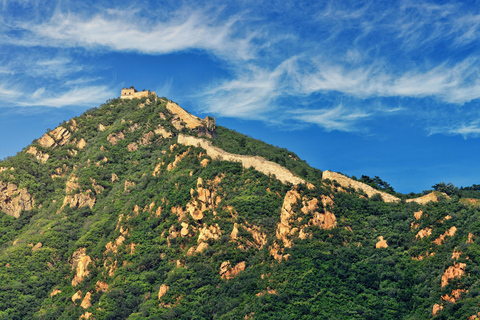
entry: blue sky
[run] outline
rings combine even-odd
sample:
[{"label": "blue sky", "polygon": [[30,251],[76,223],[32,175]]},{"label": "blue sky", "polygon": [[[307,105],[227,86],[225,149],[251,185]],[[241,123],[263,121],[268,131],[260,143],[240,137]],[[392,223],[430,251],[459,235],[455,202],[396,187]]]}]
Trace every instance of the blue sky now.
[{"label": "blue sky", "polygon": [[138,1],[4,1],[0,2],[0,133],[0,158],[14,155],[49,128],[119,95],[123,86],[149,89],[176,102],[194,114],[215,116],[219,124],[295,152],[314,167],[356,175],[380,176],[400,192],[420,192],[443,180],[461,186],[479,184],[480,90],[480,8],[475,2],[431,1]]}]

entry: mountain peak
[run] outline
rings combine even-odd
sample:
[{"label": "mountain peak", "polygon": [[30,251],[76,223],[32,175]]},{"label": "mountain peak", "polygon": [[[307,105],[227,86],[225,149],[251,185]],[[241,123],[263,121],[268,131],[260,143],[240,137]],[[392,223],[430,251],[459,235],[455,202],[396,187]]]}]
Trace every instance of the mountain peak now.
[{"label": "mountain peak", "polygon": [[[457,312],[451,305],[460,301],[478,306],[473,283],[480,278],[474,271],[480,260],[475,246],[479,233],[475,224],[480,215],[476,201],[462,202],[438,193],[408,202],[403,195],[389,193],[340,174],[313,168],[293,153],[217,125],[214,118],[201,119],[154,92],[123,88],[121,96],[68,121],[49,131],[18,154],[0,163],[0,276],[3,280],[0,301],[0,318],[39,319],[95,319],[242,318],[270,316],[276,318],[336,317],[346,319],[431,317],[433,308],[439,313]],[[457,304],[469,316],[473,314],[472,308]]]}]

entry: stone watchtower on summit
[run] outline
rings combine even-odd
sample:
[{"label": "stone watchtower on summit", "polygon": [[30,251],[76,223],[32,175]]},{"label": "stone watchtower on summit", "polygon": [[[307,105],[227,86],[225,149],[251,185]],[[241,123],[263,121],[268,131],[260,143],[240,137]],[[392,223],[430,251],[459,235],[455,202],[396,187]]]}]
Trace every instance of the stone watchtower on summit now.
[{"label": "stone watchtower on summit", "polygon": [[152,94],[156,96],[156,95],[155,91],[145,90],[145,89],[139,92],[132,86],[129,88],[123,88],[121,91],[121,99],[132,99],[136,98],[139,99],[143,97],[147,97]]}]

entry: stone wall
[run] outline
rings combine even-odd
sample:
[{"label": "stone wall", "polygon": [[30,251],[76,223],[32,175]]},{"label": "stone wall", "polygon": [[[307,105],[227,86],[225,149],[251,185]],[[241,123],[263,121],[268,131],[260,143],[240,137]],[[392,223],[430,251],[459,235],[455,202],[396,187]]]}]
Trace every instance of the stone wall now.
[{"label": "stone wall", "polygon": [[199,136],[205,136],[211,138],[215,138],[215,131],[216,127],[215,122],[215,118],[211,118],[207,116],[204,120],[198,117],[191,114],[179,106],[175,103],[168,101],[165,107],[173,114],[178,116],[182,122],[184,122],[189,129],[193,129],[197,128],[197,132]]},{"label": "stone wall", "polygon": [[267,160],[258,156],[248,156],[229,153],[220,148],[213,146],[210,141],[190,136],[179,134],[178,138],[178,142],[187,146],[198,146],[206,150],[207,154],[213,159],[216,159],[225,161],[240,162],[244,168],[252,167],[261,172],[267,175],[275,175],[275,177],[283,183],[289,182],[295,185],[302,183],[306,183],[306,181],[294,175],[292,172],[276,163]]},{"label": "stone wall", "polygon": [[123,88],[121,91],[121,99],[132,99],[136,98],[139,99],[144,97],[148,97],[150,94],[156,95],[155,91],[146,90],[144,91],[139,91],[139,92],[132,87],[130,88]]},{"label": "stone wall", "polygon": [[436,202],[440,201],[439,200],[438,196],[440,195],[446,197],[447,199],[451,199],[450,198],[447,194],[439,192],[432,192],[428,194],[420,197],[418,198],[411,199],[407,199],[406,202],[415,202],[422,205],[427,203],[431,201]]},{"label": "stone wall", "polygon": [[384,202],[395,202],[400,201],[400,199],[387,193],[377,190],[368,185],[346,177],[338,173],[333,172],[329,171],[324,171],[322,178],[327,179],[333,180],[339,183],[342,187],[347,188],[351,187],[357,190],[360,189],[364,191],[369,197],[371,197],[377,194],[380,194]]},{"label": "stone wall", "polygon": [[183,122],[185,122],[188,128],[193,129],[197,127],[202,125],[202,120],[199,118],[189,113],[178,105],[178,104],[170,102],[167,102],[166,107],[171,113],[178,115]]}]

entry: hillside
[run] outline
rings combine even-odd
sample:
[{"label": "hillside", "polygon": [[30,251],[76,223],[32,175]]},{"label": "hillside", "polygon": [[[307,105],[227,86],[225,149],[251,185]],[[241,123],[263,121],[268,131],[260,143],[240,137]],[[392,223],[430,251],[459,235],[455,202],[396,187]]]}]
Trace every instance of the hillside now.
[{"label": "hillside", "polygon": [[0,319],[431,319],[477,319],[480,315],[480,245],[480,209],[476,200],[447,195],[438,191],[420,198],[405,200],[339,174],[313,168],[289,150],[278,148],[217,125],[214,118],[197,118],[165,98],[157,98],[154,93],[143,92],[139,99],[113,99],[66,122],[41,137],[15,156],[0,162]]}]

